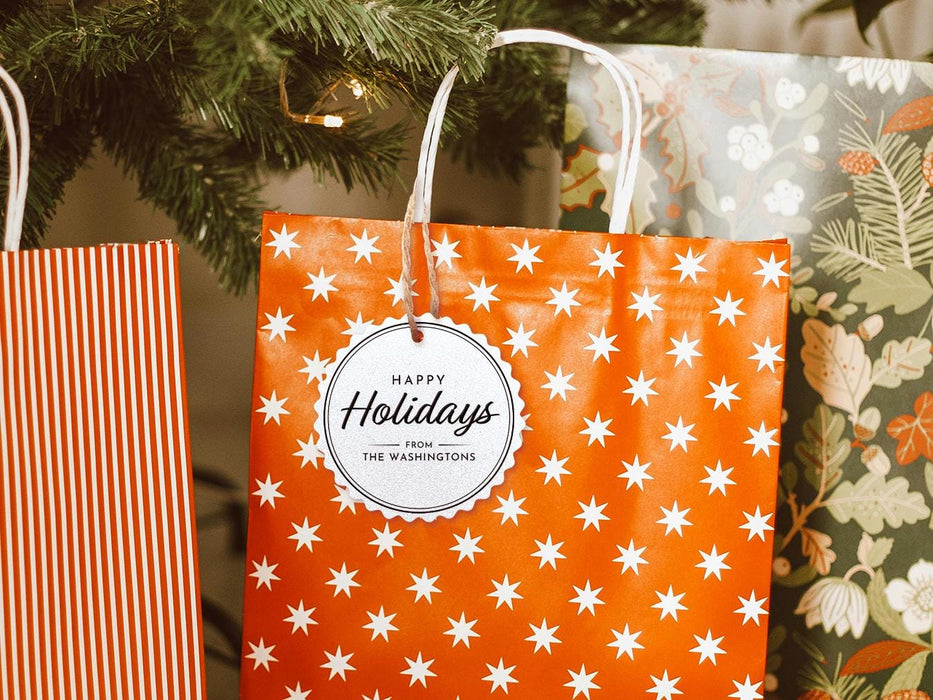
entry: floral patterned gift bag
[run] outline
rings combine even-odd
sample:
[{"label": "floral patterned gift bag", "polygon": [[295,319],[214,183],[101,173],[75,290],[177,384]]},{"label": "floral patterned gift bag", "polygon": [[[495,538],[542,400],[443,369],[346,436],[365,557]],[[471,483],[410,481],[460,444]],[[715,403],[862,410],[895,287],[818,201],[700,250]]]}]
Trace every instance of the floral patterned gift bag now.
[{"label": "floral patterned gift bag", "polygon": [[[829,58],[652,46],[613,48],[634,73],[645,101],[645,140],[631,214],[635,232],[682,231],[739,240],[769,235],[790,236],[793,246],[788,343],[774,350],[776,361],[787,361],[786,421],[776,526],[767,689],[780,698],[923,700],[933,686],[930,637],[933,624],[933,538],[930,506],[933,501],[933,396],[930,378],[933,299],[933,65],[865,58]],[[570,79],[562,225],[605,230],[610,170],[600,170],[602,152],[612,151],[620,134],[616,101],[602,75],[576,59]]]},{"label": "floral patterned gift bag", "polygon": [[[784,344],[790,250],[784,242],[755,243],[429,224],[433,162],[455,70],[443,82],[428,120],[413,200],[406,223],[268,213],[263,220],[250,472],[251,487],[242,683],[244,698],[481,698],[753,697],[762,688],[783,366],[777,352]],[[640,109],[627,107],[628,72],[605,51],[549,31],[523,30],[500,33],[495,45],[531,40],[575,47],[597,56],[620,95],[626,131],[640,132]],[[615,187],[616,207],[611,229],[620,235],[632,193],[640,138],[619,140],[636,154]]]}]

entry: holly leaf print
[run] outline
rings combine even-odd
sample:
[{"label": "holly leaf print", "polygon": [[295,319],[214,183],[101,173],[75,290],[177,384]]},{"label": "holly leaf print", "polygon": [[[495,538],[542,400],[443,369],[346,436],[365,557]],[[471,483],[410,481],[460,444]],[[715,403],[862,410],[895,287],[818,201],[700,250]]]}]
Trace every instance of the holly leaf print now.
[{"label": "holly leaf print", "polygon": [[567,211],[572,211],[580,207],[591,208],[595,197],[606,189],[598,177],[600,170],[597,162],[601,152],[581,144],[576,153],[568,158],[566,167],[561,174],[561,207]]},{"label": "holly leaf print", "polygon": [[802,331],[805,343],[800,353],[804,363],[804,374],[811,387],[821,395],[825,403],[846,411],[853,422],[858,415],[861,404],[872,386],[872,364],[865,352],[863,341],[855,334],[847,334],[843,326],[839,324],[828,326],[817,319],[810,319],[803,323]]},{"label": "holly leaf print", "polygon": [[922,455],[929,459],[933,459],[933,392],[926,391],[915,400],[914,409],[916,415],[904,414],[892,420],[887,427],[888,434],[897,440],[896,458],[901,465],[909,464]]}]

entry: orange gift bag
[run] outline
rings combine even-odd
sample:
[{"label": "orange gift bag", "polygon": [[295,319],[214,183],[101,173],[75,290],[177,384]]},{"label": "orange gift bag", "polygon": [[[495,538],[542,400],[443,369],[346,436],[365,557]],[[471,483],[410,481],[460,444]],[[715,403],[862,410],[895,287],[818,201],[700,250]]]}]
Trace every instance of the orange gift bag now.
[{"label": "orange gift bag", "polygon": [[[761,698],[764,672],[772,528],[778,455],[789,250],[785,242],[756,243],[429,224],[432,166],[455,69],[444,80],[428,121],[412,203],[405,223],[267,213],[263,221],[253,408],[242,696],[248,698],[549,698]],[[602,62],[623,94],[628,168],[616,188],[611,230],[620,233],[631,203],[641,111],[625,67],[598,48],[552,32],[520,29],[499,34],[495,46],[532,40],[582,49]]]},{"label": "orange gift bag", "polygon": [[67,249],[18,251],[26,194],[29,138],[26,108],[15,82],[0,68],[0,78],[14,96],[15,112],[0,89],[0,106],[10,154],[10,194],[5,219],[4,251],[0,255],[0,697],[7,699],[150,699],[205,698],[196,545],[187,423],[177,270],[177,248],[169,242]]}]

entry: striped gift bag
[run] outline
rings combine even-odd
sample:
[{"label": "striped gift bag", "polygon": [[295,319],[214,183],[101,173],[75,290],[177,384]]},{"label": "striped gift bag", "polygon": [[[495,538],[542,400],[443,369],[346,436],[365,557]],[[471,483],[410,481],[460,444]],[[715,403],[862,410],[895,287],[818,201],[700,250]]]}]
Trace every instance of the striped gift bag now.
[{"label": "striped gift bag", "polygon": [[18,252],[28,166],[28,126],[22,98],[9,76],[0,69],[0,75],[14,96],[18,114],[0,99],[11,159],[11,194],[6,212],[6,232],[0,266],[0,695],[4,699],[201,698],[204,694],[198,579],[177,274],[177,248],[171,242]]}]

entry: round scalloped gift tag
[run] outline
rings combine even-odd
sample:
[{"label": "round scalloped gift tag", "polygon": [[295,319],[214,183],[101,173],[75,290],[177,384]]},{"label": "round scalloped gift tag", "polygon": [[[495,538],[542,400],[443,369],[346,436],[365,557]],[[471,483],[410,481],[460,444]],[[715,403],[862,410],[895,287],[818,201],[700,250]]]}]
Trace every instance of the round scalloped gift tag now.
[{"label": "round scalloped gift tag", "polygon": [[339,350],[320,388],[315,429],[321,438],[325,465],[334,472],[337,483],[349,489],[350,495],[387,517],[430,520],[473,508],[475,502],[488,497],[493,486],[503,483],[505,472],[514,465],[514,453],[521,445],[524,424],[519,386],[497,348],[462,324],[456,324],[449,319],[425,315],[418,317],[418,326],[425,336],[419,344],[413,341],[406,319],[389,319],[365,333],[353,337],[349,345]]}]

